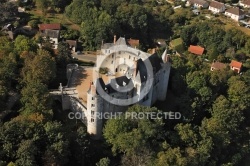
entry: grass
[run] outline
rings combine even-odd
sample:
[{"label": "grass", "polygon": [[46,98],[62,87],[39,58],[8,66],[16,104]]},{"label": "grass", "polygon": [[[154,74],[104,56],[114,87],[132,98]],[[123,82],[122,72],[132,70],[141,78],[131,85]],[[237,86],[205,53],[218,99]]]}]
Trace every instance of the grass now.
[{"label": "grass", "polygon": [[179,45],[183,44],[183,40],[180,38],[178,38],[173,40],[172,39],[171,44],[174,48],[175,47]]},{"label": "grass", "polygon": [[45,15],[42,12],[42,11],[36,8],[28,12],[31,16],[30,15],[30,20],[38,19],[42,19],[40,20],[43,21],[45,20],[51,23],[59,23],[67,27],[68,28],[76,30],[80,30],[80,26],[74,23],[67,18],[63,13],[55,14],[49,13]]}]

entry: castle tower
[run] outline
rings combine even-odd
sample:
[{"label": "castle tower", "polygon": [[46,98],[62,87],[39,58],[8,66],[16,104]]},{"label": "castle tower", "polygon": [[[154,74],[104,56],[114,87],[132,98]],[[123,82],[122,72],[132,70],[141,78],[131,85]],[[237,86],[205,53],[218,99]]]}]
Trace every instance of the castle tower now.
[{"label": "castle tower", "polygon": [[102,98],[99,96],[97,90],[96,92],[96,87],[93,82],[91,82],[89,90],[87,93],[87,129],[88,133],[92,135],[93,137],[93,139],[100,139],[102,135],[102,123],[103,103],[104,102]]},{"label": "castle tower", "polygon": [[162,61],[163,59],[162,67],[160,75],[161,75],[160,78],[161,78],[160,81],[160,87],[161,87],[158,92],[159,92],[158,95],[158,100],[161,100],[162,101],[166,99],[166,97],[168,85],[169,78],[171,65],[169,55],[167,53],[167,48],[162,55]]}]

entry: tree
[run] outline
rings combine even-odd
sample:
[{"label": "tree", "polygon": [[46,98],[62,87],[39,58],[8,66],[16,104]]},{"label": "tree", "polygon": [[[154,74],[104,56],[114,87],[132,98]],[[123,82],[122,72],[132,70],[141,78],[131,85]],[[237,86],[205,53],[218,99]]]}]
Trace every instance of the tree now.
[{"label": "tree", "polygon": [[36,51],[38,47],[34,40],[22,35],[18,35],[16,39],[15,38],[15,42],[14,46],[15,50],[18,54],[20,54],[24,51]]},{"label": "tree", "polygon": [[44,161],[45,163],[50,165],[52,164],[65,165],[68,163],[68,159],[70,154],[69,147],[69,142],[65,134],[61,123],[57,122],[47,122],[44,127],[48,141],[48,145],[45,152],[44,157]]},{"label": "tree", "polygon": [[5,2],[1,2],[0,5],[0,22],[3,23],[9,19],[11,19],[16,16],[18,12],[17,7],[13,2],[9,2],[3,1]]},{"label": "tree", "polygon": [[228,91],[229,98],[232,102],[233,103],[243,110],[247,108],[249,108],[250,104],[249,105],[250,100],[249,99],[250,89],[248,85],[237,76],[232,76],[228,81],[229,88]]},{"label": "tree", "polygon": [[46,15],[47,13],[48,7],[50,6],[51,2],[52,1],[46,0],[39,0],[38,3],[39,1],[39,5],[43,13],[43,15]]},{"label": "tree", "polygon": [[52,113],[49,111],[51,102],[50,103],[49,95],[48,91],[47,86],[41,83],[36,80],[32,80],[34,81],[28,83],[22,90],[21,93],[22,97],[21,98],[21,102],[23,105],[22,109],[21,110],[22,114],[27,115],[28,115],[35,112],[42,113],[43,113],[48,116],[48,115]]},{"label": "tree", "polygon": [[[129,155],[136,154],[140,153],[140,150],[142,147],[149,148],[153,146],[157,146],[156,138],[160,138],[161,137],[161,133],[159,133],[160,129],[163,125],[162,119],[146,119],[148,118],[140,119],[130,119],[129,117],[125,117],[125,115],[120,118],[116,119],[112,119],[108,120],[105,126],[104,131],[104,136],[108,143],[112,144],[112,151],[113,151],[115,155],[117,152],[121,152],[125,153]],[[159,112],[154,108],[150,108],[137,105],[130,107],[128,111],[129,112],[145,113],[148,112]]]},{"label": "tree", "polygon": [[17,152],[17,158],[18,158],[15,163],[18,165],[34,166],[37,165],[35,159],[36,154],[37,156],[37,148],[32,140],[25,140],[25,141],[23,140],[20,144],[18,149]]},{"label": "tree", "polygon": [[37,51],[37,56],[30,54],[30,57],[25,59],[24,66],[22,70],[22,74],[23,78],[22,82],[25,83],[31,82],[34,80],[38,81],[39,82],[47,84],[52,80],[55,78],[56,70],[56,64],[54,58],[52,57],[51,56],[49,52],[41,49]]},{"label": "tree", "polygon": [[70,61],[72,59],[72,55],[70,54],[72,54],[68,44],[63,42],[60,42],[58,45],[58,53],[55,59],[57,64],[60,68],[66,68],[66,66]]},{"label": "tree", "polygon": [[97,164],[96,162],[96,166],[109,166],[110,164],[110,159],[108,158],[103,158],[101,159],[100,160]]}]

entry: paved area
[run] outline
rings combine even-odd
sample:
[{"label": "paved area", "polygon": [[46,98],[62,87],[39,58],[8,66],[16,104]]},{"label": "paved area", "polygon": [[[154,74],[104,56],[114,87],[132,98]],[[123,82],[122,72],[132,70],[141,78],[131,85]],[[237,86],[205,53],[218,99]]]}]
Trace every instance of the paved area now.
[{"label": "paved area", "polygon": [[75,53],[73,54],[72,55],[72,56],[80,60],[88,62],[94,62],[95,64],[96,60],[96,55],[94,54],[84,54],[86,53],[82,54],[79,54],[79,55]]},{"label": "paved area", "polygon": [[77,70],[72,75],[69,87],[75,87],[78,92],[79,97],[80,101],[84,104],[86,104],[87,100],[87,91],[89,90],[90,84],[93,80],[93,68],[91,67],[85,67],[79,66]]}]

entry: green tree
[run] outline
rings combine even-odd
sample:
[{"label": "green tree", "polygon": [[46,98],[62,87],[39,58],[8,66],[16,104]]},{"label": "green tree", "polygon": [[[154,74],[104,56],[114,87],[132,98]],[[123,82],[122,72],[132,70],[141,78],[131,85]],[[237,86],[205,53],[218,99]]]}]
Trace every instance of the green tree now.
[{"label": "green tree", "polygon": [[16,39],[15,40],[14,48],[17,53],[20,54],[24,51],[36,51],[38,47],[34,40],[22,35],[18,35]]},{"label": "green tree", "polygon": [[[104,136],[108,143],[112,144],[112,150],[115,154],[118,152],[122,152],[130,155],[131,154],[135,154],[140,151],[141,147],[149,148],[153,146],[157,146],[156,142],[156,138],[157,138],[161,137],[161,133],[159,133],[159,132],[163,125],[162,119],[146,119],[148,118],[140,119],[136,119],[129,117],[125,117],[125,115],[120,118],[116,119],[112,119],[108,120],[105,126],[104,131]],[[130,107],[128,111],[129,112],[145,113],[148,112],[159,112],[154,108],[150,108],[137,105]]]},{"label": "green tree", "polygon": [[17,159],[15,163],[18,165],[34,166],[37,165],[35,159],[36,154],[37,156],[37,147],[35,146],[33,141],[31,140],[26,140],[21,142],[17,151]]},{"label": "green tree", "polygon": [[63,42],[60,42],[58,45],[58,53],[55,59],[58,66],[62,68],[65,68],[68,63],[69,63],[72,58],[71,59],[72,55],[70,54],[72,54],[68,44]]},{"label": "green tree", "polygon": [[41,49],[37,51],[37,55],[30,54],[25,60],[23,69],[22,70],[22,74],[23,78],[22,82],[25,83],[26,83],[30,82],[34,80],[47,84],[52,80],[55,78],[56,70],[56,64],[54,58],[52,57],[51,56],[49,52]]},{"label": "green tree", "polygon": [[97,164],[96,162],[96,166],[109,166],[110,164],[110,159],[108,158],[103,158],[101,159],[100,160]]}]

